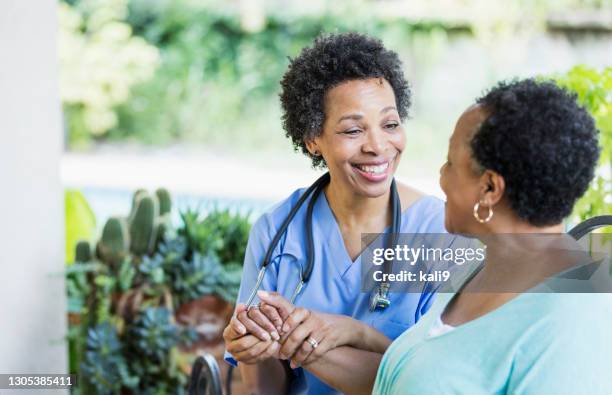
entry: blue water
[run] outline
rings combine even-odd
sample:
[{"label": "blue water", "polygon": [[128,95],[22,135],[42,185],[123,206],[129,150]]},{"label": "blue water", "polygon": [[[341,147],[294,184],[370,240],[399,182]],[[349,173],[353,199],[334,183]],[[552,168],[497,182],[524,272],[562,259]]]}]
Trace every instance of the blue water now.
[{"label": "blue water", "polygon": [[[201,196],[185,194],[174,194],[170,190],[172,197],[172,221],[176,226],[180,221],[180,212],[189,209],[196,209],[203,215],[216,208],[221,209],[228,209],[232,212],[248,216],[251,222],[255,221],[258,217],[275,203],[271,201],[254,199],[246,199],[224,198]],[[97,225],[100,229],[109,217],[114,216],[120,216],[124,217],[128,215],[131,207],[133,191],[93,187],[86,187],[80,189],[90,205],[96,216]]]}]

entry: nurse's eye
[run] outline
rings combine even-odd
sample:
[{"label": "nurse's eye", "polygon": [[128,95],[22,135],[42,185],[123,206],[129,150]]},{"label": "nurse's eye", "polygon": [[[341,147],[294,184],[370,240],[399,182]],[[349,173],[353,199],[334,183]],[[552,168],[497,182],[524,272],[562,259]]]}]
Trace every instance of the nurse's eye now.
[{"label": "nurse's eye", "polygon": [[400,123],[392,122],[385,125],[385,128],[389,130],[394,130],[398,128]]}]

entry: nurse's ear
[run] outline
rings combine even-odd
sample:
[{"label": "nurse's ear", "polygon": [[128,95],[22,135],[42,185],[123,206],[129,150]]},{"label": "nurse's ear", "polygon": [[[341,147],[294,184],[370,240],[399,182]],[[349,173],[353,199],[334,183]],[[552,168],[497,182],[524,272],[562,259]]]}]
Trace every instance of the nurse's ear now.
[{"label": "nurse's ear", "polygon": [[305,143],[306,147],[311,155],[316,156],[321,156],[321,150],[318,143],[317,144],[316,138],[311,138],[313,139],[309,139],[305,140]]}]

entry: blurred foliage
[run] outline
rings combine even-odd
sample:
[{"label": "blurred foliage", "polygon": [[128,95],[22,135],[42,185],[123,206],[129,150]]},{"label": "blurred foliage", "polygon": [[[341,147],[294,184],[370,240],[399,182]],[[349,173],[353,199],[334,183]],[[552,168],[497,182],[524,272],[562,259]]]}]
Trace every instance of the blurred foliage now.
[{"label": "blurred foliage", "polygon": [[[71,146],[94,135],[121,141],[129,140],[153,144],[165,144],[177,141],[196,141],[208,144],[236,148],[289,146],[281,130],[278,98],[279,81],[288,63],[287,56],[294,56],[320,33],[358,31],[378,36],[390,47],[427,68],[445,51],[450,35],[469,34],[495,47],[499,34],[514,35],[518,30],[543,29],[547,12],[579,8],[603,8],[608,0],[518,0],[493,2],[486,0],[411,1],[408,8],[404,2],[334,1],[289,2],[252,0],[227,3],[202,0],[64,0],[60,6],[62,31],[60,46],[65,89],[64,104]],[[104,96],[98,92],[105,83],[113,94]],[[109,38],[100,43],[99,35]]]},{"label": "blurred foliage", "polygon": [[440,24],[413,24],[404,20],[384,21],[356,12],[339,16],[332,13],[320,15],[268,15],[254,31],[255,23],[246,21],[237,14],[213,7],[194,6],[184,1],[150,1],[135,0],[130,3],[129,21],[135,32],[160,49],[161,65],[154,78],[134,89],[132,99],[118,108],[120,122],[110,135],[116,138],[132,138],[151,143],[164,143],[179,139],[205,142],[209,144],[255,146],[262,148],[285,143],[279,122],[280,114],[277,93],[280,79],[288,63],[287,56],[294,56],[320,33],[356,30],[377,35],[390,43],[406,43],[412,32],[445,31]]},{"label": "blurred foliage", "polygon": [[193,250],[205,254],[213,253],[218,256],[223,263],[227,265],[235,264],[242,265],[244,260],[245,250],[243,247],[247,244],[251,225],[247,216],[242,216],[239,214],[232,214],[229,209],[221,210],[216,209],[210,212],[203,219],[195,210],[188,210],[181,215],[184,226],[180,232],[186,239]]},{"label": "blurred foliage", "polygon": [[[94,249],[87,240],[80,241],[76,248],[76,263],[66,268],[66,278],[70,326],[69,331],[70,371],[79,375],[79,394],[115,394],[119,393],[150,394],[184,394],[187,381],[188,358],[183,350],[198,338],[194,324],[178,324],[174,313],[185,304],[206,296],[214,295],[228,303],[234,303],[239,288],[243,259],[250,227],[247,217],[213,209],[206,217],[193,209],[181,214],[181,222],[176,230],[167,220],[171,212],[171,200],[168,192],[159,188],[154,194],[141,189],[134,193],[130,214],[125,218],[117,217],[109,218]],[[144,239],[146,248],[135,248],[134,244],[137,239]]]},{"label": "blurred foliage", "polygon": [[71,264],[74,262],[76,245],[79,240],[92,240],[96,227],[96,220],[95,215],[82,193],[76,190],[66,190],[64,194],[65,210],[65,251],[66,263]]},{"label": "blurred foliage", "polygon": [[151,77],[158,63],[158,52],[156,48],[146,43],[144,39],[132,35],[131,27],[123,21],[127,11],[127,0],[83,0],[72,6],[64,2],[59,2],[59,27],[60,92],[65,114],[66,125],[69,131],[69,142],[74,145],[88,141],[93,136],[100,136],[117,125],[118,120],[115,111],[115,106],[126,101],[129,97],[132,86]]},{"label": "blurred foliage", "polygon": [[602,150],[595,179],[584,197],[579,200],[574,210],[574,215],[580,222],[594,216],[612,213],[612,67],[608,67],[602,70],[597,70],[584,66],[577,66],[564,75],[557,78],[558,84],[575,92],[581,105],[585,107],[595,119],[596,125],[600,133],[599,139]]}]

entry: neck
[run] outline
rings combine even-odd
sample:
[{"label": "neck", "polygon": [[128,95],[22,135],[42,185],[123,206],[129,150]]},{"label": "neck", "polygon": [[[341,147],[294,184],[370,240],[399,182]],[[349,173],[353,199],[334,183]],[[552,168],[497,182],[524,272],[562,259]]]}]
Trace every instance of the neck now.
[{"label": "neck", "polygon": [[562,224],[543,227],[537,227],[524,222],[498,217],[494,223],[488,226],[487,233],[480,239],[487,245],[486,262],[480,274],[480,281],[486,283],[490,282],[506,284],[524,283],[528,289],[534,282],[538,282],[544,278],[562,269],[559,265],[563,264],[562,260],[552,259],[556,254],[552,254],[565,240]]},{"label": "neck", "polygon": [[330,207],[339,224],[344,227],[362,226],[366,226],[374,221],[379,222],[384,222],[385,226],[391,221],[390,198],[390,190],[387,190],[383,195],[376,197],[369,197],[358,195],[349,189],[343,186],[332,178],[329,184],[324,191]]}]

